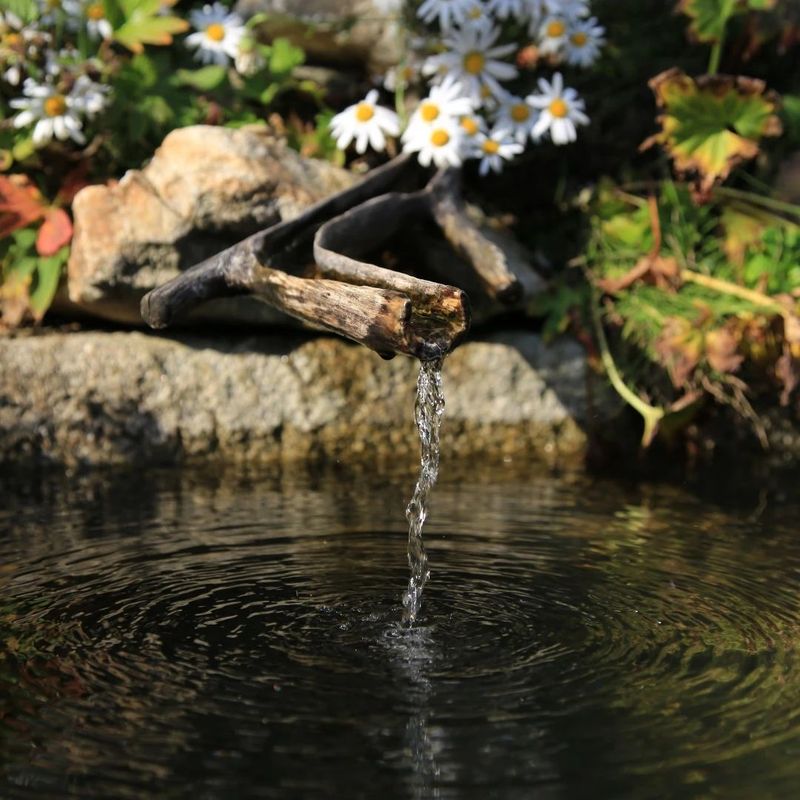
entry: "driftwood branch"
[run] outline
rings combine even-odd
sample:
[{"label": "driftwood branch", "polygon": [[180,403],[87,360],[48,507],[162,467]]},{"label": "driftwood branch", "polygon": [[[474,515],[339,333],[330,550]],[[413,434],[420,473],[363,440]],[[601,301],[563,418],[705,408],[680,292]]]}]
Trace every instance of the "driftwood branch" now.
[{"label": "driftwood branch", "polygon": [[153,327],[166,327],[204,300],[249,293],[312,326],[331,330],[388,356],[400,352],[425,359],[442,355],[456,346],[468,330],[470,318],[468,298],[460,288],[380,267],[367,259],[390,239],[423,222],[437,225],[471,269],[490,298],[504,304],[516,302],[521,295],[520,264],[512,264],[503,249],[490,240],[467,215],[461,195],[458,170],[442,170],[426,186],[412,155],[402,155],[370,173],[357,185],[320,202],[295,219],[269,227],[196,266],[142,298],[142,317]]}]

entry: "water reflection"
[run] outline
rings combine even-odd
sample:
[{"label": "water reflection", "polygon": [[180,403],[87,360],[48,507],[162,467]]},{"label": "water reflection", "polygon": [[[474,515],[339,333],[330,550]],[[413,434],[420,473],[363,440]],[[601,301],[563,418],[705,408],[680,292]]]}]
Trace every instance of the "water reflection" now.
[{"label": "water reflection", "polygon": [[433,514],[427,536],[432,574],[417,628],[402,627],[399,594],[407,578],[403,510],[409,475],[386,481],[374,475],[240,475],[177,473],[42,479],[6,478],[0,521],[0,797],[140,797],[144,796],[263,797],[509,798],[614,797],[791,797],[800,777],[800,679],[796,668],[800,635],[800,544],[795,533],[798,508],[789,497],[732,513],[676,488],[507,471],[456,476],[447,467],[432,499]]}]

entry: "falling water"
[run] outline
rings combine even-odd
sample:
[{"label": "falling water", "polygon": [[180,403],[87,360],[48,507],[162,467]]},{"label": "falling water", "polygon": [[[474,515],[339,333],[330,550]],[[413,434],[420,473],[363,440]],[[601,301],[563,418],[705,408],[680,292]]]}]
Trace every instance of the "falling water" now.
[{"label": "falling water", "polygon": [[409,523],[408,556],[410,572],[408,587],[402,599],[404,608],[403,621],[413,625],[420,610],[423,590],[430,574],[427,565],[427,557],[422,536],[423,525],[427,516],[429,495],[438,477],[440,450],[440,428],[445,405],[441,373],[443,358],[420,361],[415,408],[415,417],[421,445],[420,471],[413,495],[405,512]]}]

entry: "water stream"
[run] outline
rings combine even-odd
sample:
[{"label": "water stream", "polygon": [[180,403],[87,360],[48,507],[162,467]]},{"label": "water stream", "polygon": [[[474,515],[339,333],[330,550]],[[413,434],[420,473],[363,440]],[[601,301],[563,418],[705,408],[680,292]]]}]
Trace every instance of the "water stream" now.
[{"label": "water stream", "polygon": [[410,576],[407,589],[402,599],[404,609],[403,621],[413,625],[421,608],[422,594],[429,577],[428,562],[422,532],[428,513],[429,495],[438,478],[440,451],[440,430],[445,404],[442,382],[442,372],[443,358],[420,361],[415,408],[415,418],[420,441],[420,471],[411,500],[406,508],[406,516],[409,524],[408,557]]}]

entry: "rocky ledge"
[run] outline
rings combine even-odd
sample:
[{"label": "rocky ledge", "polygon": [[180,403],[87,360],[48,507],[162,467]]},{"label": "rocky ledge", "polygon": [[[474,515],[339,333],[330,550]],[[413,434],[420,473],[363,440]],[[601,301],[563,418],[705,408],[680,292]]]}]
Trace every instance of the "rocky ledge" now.
[{"label": "rocky ledge", "polygon": [[[180,463],[213,458],[231,462],[340,461],[411,459],[418,450],[412,419],[417,363],[401,356],[387,363],[368,350],[337,339],[280,333],[256,337],[181,335],[166,337],[134,332],[46,332],[37,335],[0,338],[0,459],[9,462],[36,461],[75,465]],[[540,458],[551,464],[580,460],[586,452],[589,430],[607,426],[620,410],[589,369],[583,349],[567,339],[545,345],[536,334],[509,331],[463,345],[446,360],[444,376],[447,406],[442,444],[445,454],[497,459],[520,456]]]}]

